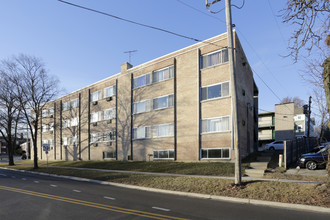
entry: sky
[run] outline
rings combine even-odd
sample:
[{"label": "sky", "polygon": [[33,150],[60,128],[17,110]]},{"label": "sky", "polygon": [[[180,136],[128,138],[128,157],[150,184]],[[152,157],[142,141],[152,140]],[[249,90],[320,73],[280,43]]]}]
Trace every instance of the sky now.
[{"label": "sky", "polygon": [[[126,22],[68,5],[55,0],[0,0],[0,59],[9,59],[21,53],[41,58],[50,74],[57,76],[60,81],[60,86],[65,89],[65,93],[69,93],[120,72],[120,65],[129,61],[129,55],[124,51],[138,50],[131,55],[131,65],[136,66],[196,43],[191,40]],[[313,89],[299,76],[304,68],[303,62],[294,63],[292,59],[283,57],[288,54],[287,45],[293,30],[292,26],[283,23],[279,13],[286,5],[286,0],[232,0],[232,5],[240,6],[245,2],[241,9],[232,6],[232,20],[250,65],[255,72],[254,77],[259,90],[259,112],[274,111],[275,105],[279,103],[281,99],[288,96],[292,97],[297,96],[307,103]],[[210,9],[220,13],[214,14],[208,11],[205,6],[205,0],[77,0],[67,0],[72,3],[91,8],[116,16],[167,30],[196,39],[204,40],[226,32],[224,4],[224,0],[213,5]]]}]

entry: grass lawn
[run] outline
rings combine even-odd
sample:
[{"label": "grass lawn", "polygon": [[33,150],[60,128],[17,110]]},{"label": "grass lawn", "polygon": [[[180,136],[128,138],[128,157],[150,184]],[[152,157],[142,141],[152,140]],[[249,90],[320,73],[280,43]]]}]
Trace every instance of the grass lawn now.
[{"label": "grass lawn", "polygon": [[[150,175],[119,173],[66,169],[51,167],[47,168],[43,166],[38,169],[39,172],[44,172],[54,174],[80,177],[133,185],[185,192],[190,192],[242,198],[301,204],[330,207],[329,200],[329,190],[330,184],[285,183],[281,182],[246,181],[240,186],[234,186],[232,180],[228,180],[196,177],[175,177]],[[81,167],[86,167],[108,169],[115,169],[128,170],[140,171],[159,172],[197,174],[210,175],[217,171],[217,175],[222,174],[229,174],[233,175],[233,164],[229,163],[188,163],[166,162],[108,162],[80,162],[64,162],[48,163],[51,165]],[[31,160],[23,164],[9,167],[16,169],[21,169],[35,171],[31,165]],[[7,164],[1,164],[0,166],[7,167]],[[225,171],[226,169],[231,171]]]}]

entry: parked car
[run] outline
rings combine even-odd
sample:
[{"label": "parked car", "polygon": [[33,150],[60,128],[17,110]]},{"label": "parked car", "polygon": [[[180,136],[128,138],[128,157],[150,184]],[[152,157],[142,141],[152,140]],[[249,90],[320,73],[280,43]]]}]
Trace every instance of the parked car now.
[{"label": "parked car", "polygon": [[274,151],[275,150],[282,150],[284,149],[284,145],[283,141],[276,141],[272,142],[268,144],[266,144],[265,149],[268,150]]},{"label": "parked car", "polygon": [[315,153],[319,151],[325,147],[330,144],[330,142],[325,142],[327,143],[323,143],[318,146],[314,147],[310,152],[311,153]]},{"label": "parked car", "polygon": [[328,145],[317,152],[313,153],[302,154],[299,159],[298,162],[298,166],[303,168],[305,167],[310,170],[314,170],[320,167],[326,166],[328,159],[328,152],[330,145],[329,143]]}]

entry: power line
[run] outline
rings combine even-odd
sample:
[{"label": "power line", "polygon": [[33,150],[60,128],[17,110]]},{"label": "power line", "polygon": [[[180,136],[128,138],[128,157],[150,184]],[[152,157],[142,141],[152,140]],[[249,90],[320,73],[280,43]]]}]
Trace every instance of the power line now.
[{"label": "power line", "polygon": [[217,20],[223,23],[227,23],[226,22],[216,17],[206,13],[186,3],[180,0],[177,0],[178,2],[194,10],[207,16]]},{"label": "power line", "polygon": [[216,46],[220,48],[225,48],[227,47],[222,47],[218,45],[211,42],[206,41],[197,39],[195,38],[180,34],[154,26],[148,25],[131,20],[119,17],[108,13],[97,10],[72,3],[62,0],[58,0],[59,2],[76,7],[82,9],[94,12],[100,14],[117,19],[123,21],[137,25],[148,28],[160,31],[177,36],[183,38],[191,40],[196,42],[200,42]]}]

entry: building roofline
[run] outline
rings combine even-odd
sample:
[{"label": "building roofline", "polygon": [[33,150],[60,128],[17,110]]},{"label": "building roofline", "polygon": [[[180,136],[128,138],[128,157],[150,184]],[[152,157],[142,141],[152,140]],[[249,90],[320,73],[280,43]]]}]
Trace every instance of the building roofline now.
[{"label": "building roofline", "polygon": [[[156,58],[146,62],[138,65],[129,69],[129,71],[135,71],[145,66],[158,60],[164,59],[164,58],[173,56],[174,54],[179,53],[182,51],[196,47],[199,48],[198,46],[204,44],[206,44],[215,43],[211,41],[213,41],[220,37],[221,37],[227,34],[227,32],[223,32],[225,33],[220,34],[202,41],[188,46],[172,52]],[[78,92],[83,91],[96,85],[109,80],[113,78],[117,78],[121,76],[121,72],[118,73],[113,75],[112,75],[106,78],[93,83],[88,85],[84,87],[71,92],[57,98],[49,102],[50,103],[54,102],[55,100],[62,99],[66,97],[74,94]],[[236,33],[236,31],[234,30],[232,31]]]}]

